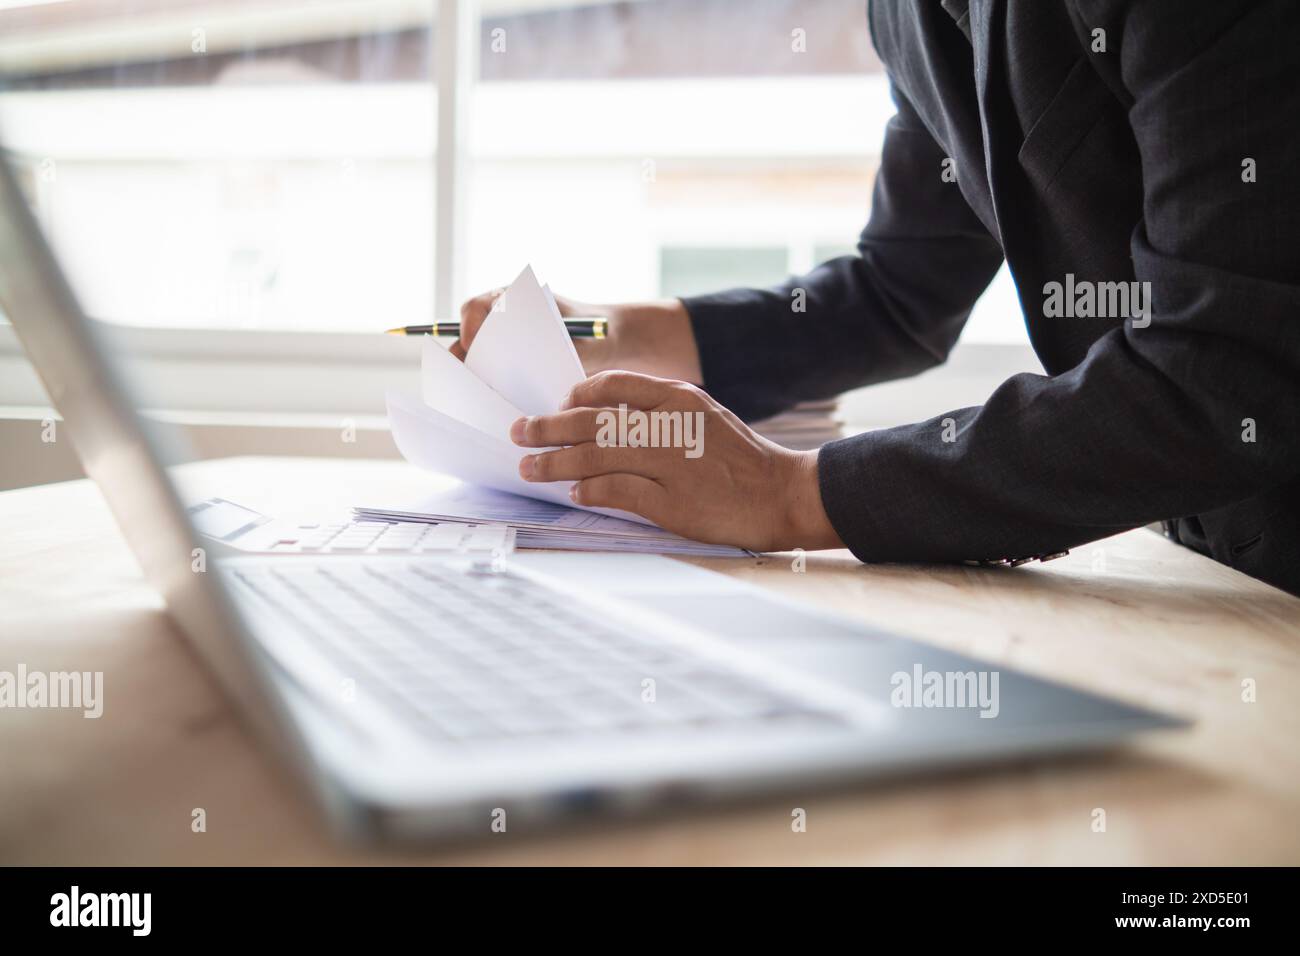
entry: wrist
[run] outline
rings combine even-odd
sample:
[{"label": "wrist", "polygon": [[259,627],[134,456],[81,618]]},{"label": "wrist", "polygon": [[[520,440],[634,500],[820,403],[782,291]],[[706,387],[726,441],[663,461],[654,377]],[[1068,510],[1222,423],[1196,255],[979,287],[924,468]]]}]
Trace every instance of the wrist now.
[{"label": "wrist", "polygon": [[604,347],[593,350],[593,358],[600,362],[600,367],[589,371],[617,368],[698,384],[702,383],[699,354],[690,317],[680,300],[670,299],[639,303],[629,303],[606,306],[602,311],[609,319],[609,336],[603,342],[591,344]]},{"label": "wrist", "polygon": [[788,475],[786,482],[786,493],[777,498],[782,504],[783,514],[778,539],[778,547],[787,550],[798,548],[805,550],[819,550],[844,547],[825,510],[821,497],[819,479],[819,450],[789,452]]}]

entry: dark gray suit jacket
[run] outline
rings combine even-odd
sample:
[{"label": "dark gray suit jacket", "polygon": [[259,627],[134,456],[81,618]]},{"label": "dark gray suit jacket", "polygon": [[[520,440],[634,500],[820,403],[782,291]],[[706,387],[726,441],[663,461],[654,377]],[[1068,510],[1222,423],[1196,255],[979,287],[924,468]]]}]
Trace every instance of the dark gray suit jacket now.
[{"label": "dark gray suit jacket", "polygon": [[[821,496],[836,531],[860,559],[944,561],[1041,555],[1162,519],[1177,538],[1235,567],[1300,594],[1300,1],[1284,0],[874,0],[867,9],[873,40],[890,76],[898,111],[887,130],[871,215],[854,256],[839,258],[772,290],[737,290],[684,300],[697,334],[707,391],[746,419],[762,417],[801,401],[919,372],[946,360],[976,299],[1005,257],[1017,282],[1028,335],[1047,375],[1019,374],[998,387],[983,406],[956,410],[930,421],[865,434],[826,445],[820,453]],[[1045,284],[1068,282],[1150,282],[1150,316],[1064,317],[1045,307]],[[956,183],[941,176],[945,159],[955,160]],[[802,288],[806,311],[791,307]]]}]

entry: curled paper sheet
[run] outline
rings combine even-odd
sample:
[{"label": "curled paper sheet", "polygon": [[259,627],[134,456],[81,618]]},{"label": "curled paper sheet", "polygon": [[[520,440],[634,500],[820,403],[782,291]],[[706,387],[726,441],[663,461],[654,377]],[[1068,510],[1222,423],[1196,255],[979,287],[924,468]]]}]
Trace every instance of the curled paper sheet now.
[{"label": "curled paper sheet", "polygon": [[[577,507],[568,496],[573,482],[534,483],[526,481],[518,475],[518,462],[526,452],[505,438],[496,438],[427,406],[416,397],[391,390],[387,393],[388,417],[396,445],[406,460],[422,468],[492,490],[508,492],[571,507]],[[650,525],[643,517],[615,509],[583,508],[589,511]]]},{"label": "curled paper sheet", "polygon": [[[518,476],[518,462],[527,452],[509,441],[509,425],[520,416],[558,412],[563,397],[586,376],[553,298],[527,267],[503,294],[476,337],[463,364],[432,339],[423,343],[420,396],[387,392],[388,416],[397,448],[407,460],[423,468],[487,488],[574,507],[568,494],[573,482],[531,483]],[[644,518],[614,509],[585,508],[590,511],[649,524]]]},{"label": "curled paper sheet", "polygon": [[421,391],[424,404],[446,416],[473,427],[491,437],[508,441],[511,424],[525,414],[471,371],[433,337],[426,337],[422,346]]},{"label": "curled paper sheet", "polygon": [[553,298],[538,282],[530,266],[526,267],[498,299],[475,337],[465,360],[465,367],[513,405],[529,415],[554,413],[571,388],[586,377],[579,358]]}]

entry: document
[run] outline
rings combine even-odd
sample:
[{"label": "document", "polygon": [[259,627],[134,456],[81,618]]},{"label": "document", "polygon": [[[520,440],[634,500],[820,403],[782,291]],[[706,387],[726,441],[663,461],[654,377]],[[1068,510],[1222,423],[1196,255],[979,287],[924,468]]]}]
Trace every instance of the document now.
[{"label": "document", "polygon": [[431,336],[425,338],[422,348],[421,387],[424,404],[453,419],[473,427],[491,437],[509,441],[510,425],[525,413],[491,387]]},{"label": "document", "polygon": [[355,510],[370,515],[415,518],[452,519],[505,523],[515,528],[611,536],[669,540],[680,537],[639,519],[635,521],[573,507],[570,503],[556,504],[477,486],[463,484],[419,499],[377,507],[359,507]]},{"label": "document", "polygon": [[750,554],[742,549],[693,541],[652,525],[466,484],[447,485],[441,480],[437,489],[416,499],[392,502],[371,502],[353,509],[358,520],[433,523],[443,525],[455,522],[480,525],[507,525],[515,535],[517,547],[585,551],[648,552],[706,557],[736,557]]},{"label": "document", "polygon": [[[474,339],[463,364],[433,340],[423,344],[420,397],[391,390],[387,393],[388,416],[395,443],[406,460],[431,471],[452,476],[481,487],[575,508],[568,494],[573,482],[532,483],[519,478],[518,461],[527,452],[509,441],[509,425],[521,416],[556,412],[569,390],[586,376],[552,296],[539,283],[531,267],[526,267],[504,292]],[[592,512],[648,526],[645,518],[612,509],[587,508]]]},{"label": "document", "polygon": [[449,486],[445,477],[431,478],[430,494],[414,502],[367,502],[353,510],[363,519],[423,522],[502,522],[517,530],[517,546],[609,551],[645,551],[702,556],[745,556],[743,549],[695,542],[659,528],[640,516],[613,509],[575,506],[568,495],[573,482],[532,483],[518,476],[518,460],[528,452],[509,441],[509,428],[520,416],[555,413],[568,392],[586,376],[552,294],[527,267],[501,295],[476,336],[463,363],[431,338],[422,343],[420,393],[387,392],[388,417],[395,443],[406,460],[437,475],[459,479],[463,484]]},{"label": "document", "polygon": [[504,437],[496,437],[430,407],[418,400],[394,391],[387,393],[388,415],[395,443],[405,459],[429,471],[453,476],[471,484],[565,505],[572,505],[568,492],[571,482],[529,483],[518,475],[518,462],[524,451]]},{"label": "document", "polygon": [[498,299],[477,334],[465,360],[465,367],[527,415],[551,414],[557,411],[570,389],[586,377],[578,356],[553,297],[538,282],[531,267],[526,267]]}]

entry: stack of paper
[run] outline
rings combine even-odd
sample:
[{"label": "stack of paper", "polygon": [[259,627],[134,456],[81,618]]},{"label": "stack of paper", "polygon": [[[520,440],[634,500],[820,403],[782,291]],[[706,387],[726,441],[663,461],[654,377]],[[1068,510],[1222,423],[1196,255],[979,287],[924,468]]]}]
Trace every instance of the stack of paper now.
[{"label": "stack of paper", "polygon": [[839,404],[836,399],[800,403],[785,412],[764,420],[751,423],[751,427],[757,432],[772,441],[785,447],[797,450],[809,450],[819,448],[826,443],[843,437],[843,423],[838,414]]},{"label": "stack of paper", "polygon": [[742,556],[750,553],[730,546],[704,544],[683,538],[655,526],[463,484],[459,484],[415,501],[389,506],[364,506],[354,509],[358,518],[364,520],[451,523],[503,523],[515,530],[515,547],[594,551],[626,551],[721,557]]},{"label": "stack of paper", "polygon": [[390,391],[386,398],[394,442],[407,460],[434,473],[456,477],[468,485],[449,499],[441,492],[422,502],[373,504],[355,509],[364,517],[421,521],[505,521],[517,529],[517,546],[718,555],[747,555],[745,550],[693,542],[658,528],[640,516],[612,509],[576,507],[568,496],[572,482],[533,483],[518,475],[518,462],[526,452],[509,441],[509,427],[519,417],[555,413],[572,387],[586,377],[550,290],[539,284],[531,268],[526,268],[498,299],[476,336],[463,363],[431,338],[423,343],[420,397]]}]

